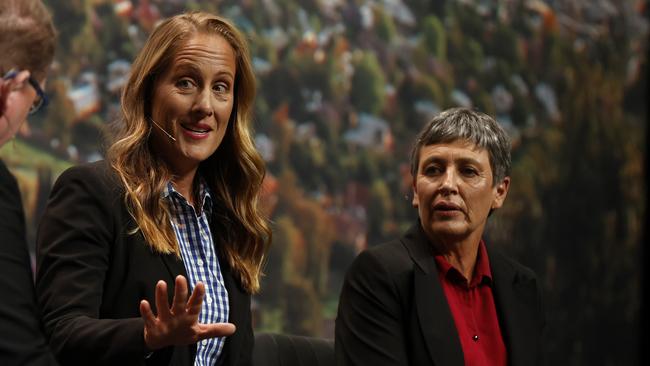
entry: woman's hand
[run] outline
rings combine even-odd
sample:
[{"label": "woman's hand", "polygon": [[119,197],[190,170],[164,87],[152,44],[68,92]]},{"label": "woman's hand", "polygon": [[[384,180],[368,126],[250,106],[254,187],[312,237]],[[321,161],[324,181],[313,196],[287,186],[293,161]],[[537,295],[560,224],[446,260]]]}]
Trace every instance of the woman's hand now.
[{"label": "woman's hand", "polygon": [[144,338],[147,349],[156,350],[172,345],[184,345],[196,343],[204,339],[232,335],[235,331],[235,324],[225,323],[202,324],[197,321],[200,312],[205,291],[204,285],[198,281],[188,301],[188,288],[187,281],[184,276],[178,275],[175,280],[175,289],[173,303],[170,309],[168,303],[167,284],[163,281],[159,281],[156,286],[155,295],[156,307],[159,315],[154,315],[148,300],[142,300],[140,304],[140,312],[145,323]]}]

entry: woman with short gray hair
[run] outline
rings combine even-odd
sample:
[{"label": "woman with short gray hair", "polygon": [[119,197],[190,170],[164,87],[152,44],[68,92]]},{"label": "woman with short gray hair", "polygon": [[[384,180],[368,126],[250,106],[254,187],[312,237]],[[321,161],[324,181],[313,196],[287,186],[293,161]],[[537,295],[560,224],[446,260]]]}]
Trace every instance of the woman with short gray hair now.
[{"label": "woman with short gray hair", "polygon": [[545,322],[541,304],[540,286],[534,273],[488,245],[482,237],[489,215],[504,204],[510,184],[510,143],[506,133],[492,117],[466,108],[455,108],[443,112],[431,120],[419,133],[411,153],[413,204],[418,213],[418,220],[400,239],[370,248],[359,255],[348,270],[341,294],[335,331],[335,348],[338,365],[409,366],[487,365],[512,366],[537,365],[540,361],[542,331]]}]

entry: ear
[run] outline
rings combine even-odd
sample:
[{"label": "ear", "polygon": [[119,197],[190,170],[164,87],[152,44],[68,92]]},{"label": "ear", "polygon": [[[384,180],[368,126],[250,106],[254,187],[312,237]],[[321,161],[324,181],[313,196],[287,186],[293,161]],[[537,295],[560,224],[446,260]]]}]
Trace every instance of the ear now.
[{"label": "ear", "polygon": [[503,204],[507,195],[509,187],[510,181],[510,177],[506,177],[494,187],[494,197],[491,208],[492,210],[500,208]]},{"label": "ear", "polygon": [[417,191],[416,180],[414,177],[412,184],[413,194],[412,202],[412,206],[415,208],[418,208],[419,206],[419,199]]},{"label": "ear", "polygon": [[30,72],[26,70],[23,70],[18,73],[14,79],[16,83],[23,83],[27,81],[30,76]]}]

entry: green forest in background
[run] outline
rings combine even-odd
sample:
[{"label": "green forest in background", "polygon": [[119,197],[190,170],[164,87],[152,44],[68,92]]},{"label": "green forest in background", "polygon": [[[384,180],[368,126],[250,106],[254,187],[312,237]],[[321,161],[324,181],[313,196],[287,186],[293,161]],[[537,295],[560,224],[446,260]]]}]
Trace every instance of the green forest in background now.
[{"label": "green forest in background", "polygon": [[640,261],[645,195],[643,163],[645,150],[648,13],[648,1],[412,0],[224,0],[202,1],[152,0],[46,0],[59,31],[59,46],[46,89],[53,99],[47,109],[30,120],[17,139],[0,150],[0,154],[18,177],[26,207],[30,242],[33,247],[35,227],[53,181],[67,166],[100,159],[106,145],[102,136],[119,111],[119,94],[131,63],[158,20],[187,10],[205,10],[229,17],[244,31],[250,42],[259,87],[254,120],[256,143],[268,166],[262,205],[272,221],[274,235],[260,294],[254,298],[253,309],[256,329],[332,338],[338,295],[346,268],[361,250],[399,236],[413,221],[417,212],[412,208],[408,153],[416,133],[435,113],[452,106],[468,106],[497,117],[513,139],[513,166],[511,190],[505,206],[492,217],[486,234],[489,245],[499,246],[535,271],[543,282],[548,320],[547,364],[554,365],[609,365],[636,364],[638,356],[641,265]]}]

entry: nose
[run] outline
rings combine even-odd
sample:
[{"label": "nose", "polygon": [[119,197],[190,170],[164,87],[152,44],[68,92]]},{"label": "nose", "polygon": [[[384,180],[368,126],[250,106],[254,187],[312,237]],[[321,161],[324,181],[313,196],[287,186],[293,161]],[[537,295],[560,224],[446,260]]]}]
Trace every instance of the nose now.
[{"label": "nose", "polygon": [[199,115],[201,119],[202,118],[208,116],[212,116],[213,112],[212,101],[213,98],[211,88],[203,88],[200,93],[198,93],[193,109],[195,113]]},{"label": "nose", "polygon": [[452,168],[448,168],[442,176],[441,179],[440,189],[441,193],[448,194],[456,193],[458,192],[457,188],[458,184],[458,175],[456,171]]}]

